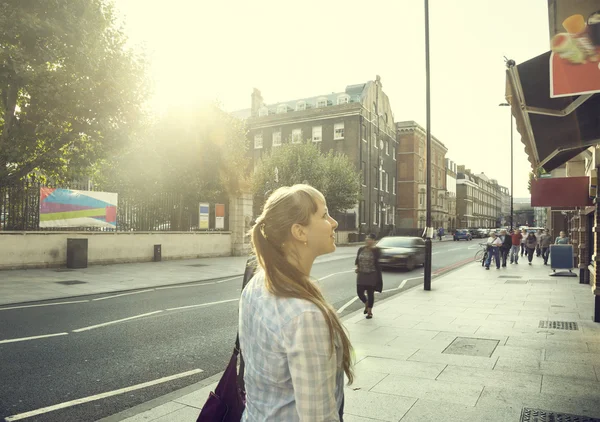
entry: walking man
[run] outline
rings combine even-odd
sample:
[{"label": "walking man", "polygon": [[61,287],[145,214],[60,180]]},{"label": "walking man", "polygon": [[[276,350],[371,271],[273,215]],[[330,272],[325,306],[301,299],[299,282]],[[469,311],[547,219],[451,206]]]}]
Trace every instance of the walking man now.
[{"label": "walking man", "polygon": [[547,265],[549,254],[549,248],[552,243],[553,243],[553,239],[550,235],[548,230],[546,229],[544,233],[540,237],[540,241],[541,255],[544,261],[544,265]]},{"label": "walking man", "polygon": [[500,238],[502,242],[502,245],[500,250],[502,263],[502,267],[506,267],[507,259],[509,254],[512,247],[512,240],[510,236],[508,235],[506,230],[501,230],[501,233]]},{"label": "walking man", "polygon": [[521,247],[521,243],[523,239],[523,237],[520,231],[518,230],[513,230],[511,237],[512,243],[510,255],[510,260],[511,264],[518,264],[519,252]]},{"label": "walking man", "polygon": [[485,264],[486,270],[490,270],[489,269],[491,263],[492,255],[495,261],[497,269],[500,269],[499,249],[502,245],[502,241],[498,238],[495,232],[491,232],[489,237],[487,241],[488,252],[488,256]]}]

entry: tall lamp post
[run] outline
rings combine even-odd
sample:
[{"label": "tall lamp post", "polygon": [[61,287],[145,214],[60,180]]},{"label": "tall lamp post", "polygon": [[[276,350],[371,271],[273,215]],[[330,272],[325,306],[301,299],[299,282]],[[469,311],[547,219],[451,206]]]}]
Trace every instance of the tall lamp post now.
[{"label": "tall lamp post", "polygon": [[431,221],[431,170],[431,127],[430,104],[430,62],[429,39],[429,0],[424,0],[425,24],[425,39],[426,73],[426,128],[427,136],[426,153],[427,157],[426,162],[426,226],[425,253],[426,251],[424,270],[424,290],[428,291],[431,290],[431,262],[432,256]]},{"label": "tall lamp post", "polygon": [[[511,177],[510,200],[510,229],[513,230],[513,172],[513,162],[514,158],[513,151],[513,118],[511,110],[509,110],[510,122],[510,143],[511,165]],[[498,106],[506,107],[510,107],[510,104],[506,103],[502,103]]]}]

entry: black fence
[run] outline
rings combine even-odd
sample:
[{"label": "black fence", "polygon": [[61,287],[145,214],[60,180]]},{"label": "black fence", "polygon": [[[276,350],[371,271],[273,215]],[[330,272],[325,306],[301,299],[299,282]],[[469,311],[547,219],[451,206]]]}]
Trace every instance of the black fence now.
[{"label": "black fence", "polygon": [[[214,203],[210,203],[209,228],[199,229],[199,201],[182,194],[170,192],[159,192],[143,195],[135,195],[118,194],[118,201],[115,228],[96,227],[40,227],[40,187],[55,187],[35,181],[26,180],[10,185],[0,186],[0,231],[123,231],[127,232],[146,231],[198,231],[215,230],[215,210]],[[229,207],[228,200],[225,198],[217,202],[225,205],[224,231],[229,229],[228,219]],[[72,184],[67,186],[63,185],[59,187],[76,190],[94,190],[93,186]]]}]

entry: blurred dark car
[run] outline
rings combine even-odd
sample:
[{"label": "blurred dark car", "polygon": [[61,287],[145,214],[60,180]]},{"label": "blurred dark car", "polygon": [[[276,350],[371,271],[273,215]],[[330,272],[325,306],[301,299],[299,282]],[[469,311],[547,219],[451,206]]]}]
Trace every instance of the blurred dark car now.
[{"label": "blurred dark car", "polygon": [[459,229],[455,231],[453,240],[455,241],[464,240],[471,241],[473,236],[472,235],[468,230],[463,229]]},{"label": "blurred dark car", "polygon": [[425,243],[423,239],[419,237],[392,236],[382,238],[376,245],[381,251],[380,266],[383,268],[405,268],[412,271],[417,265],[423,265],[425,262]]}]

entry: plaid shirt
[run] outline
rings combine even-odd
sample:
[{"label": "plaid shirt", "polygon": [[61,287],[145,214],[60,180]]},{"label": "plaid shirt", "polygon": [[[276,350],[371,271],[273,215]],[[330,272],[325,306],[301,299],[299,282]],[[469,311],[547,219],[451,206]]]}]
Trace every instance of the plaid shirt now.
[{"label": "plaid shirt", "polygon": [[344,378],[341,347],[336,345],[334,357],[330,355],[330,340],[328,327],[320,310],[308,300],[276,297],[266,290],[264,271],[259,271],[242,292],[240,303],[239,336],[245,363],[246,409],[241,420],[249,422],[260,421],[291,421],[324,422],[340,420],[339,411],[342,403]]}]

